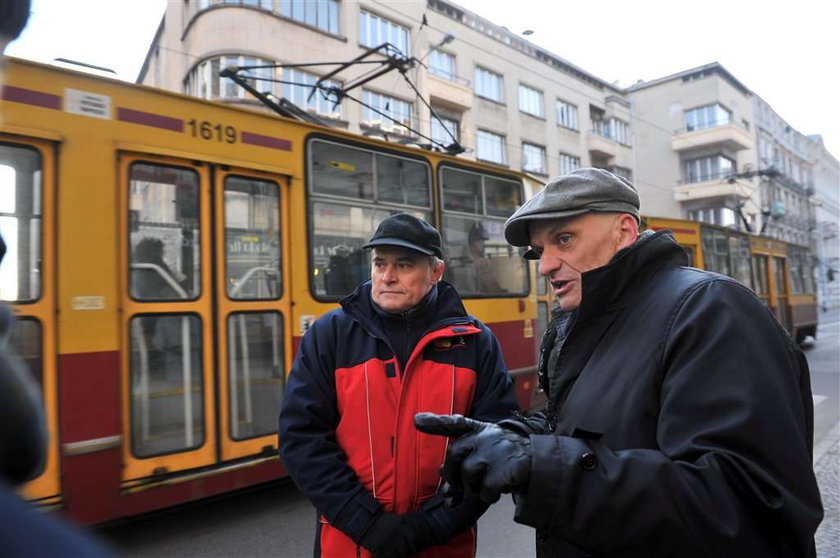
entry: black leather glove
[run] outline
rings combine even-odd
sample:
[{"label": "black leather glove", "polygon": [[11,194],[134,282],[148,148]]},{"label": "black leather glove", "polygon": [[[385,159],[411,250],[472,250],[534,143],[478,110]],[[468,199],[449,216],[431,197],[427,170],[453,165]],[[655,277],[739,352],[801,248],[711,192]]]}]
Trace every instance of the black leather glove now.
[{"label": "black leather glove", "polygon": [[442,544],[445,540],[442,534],[442,529],[438,528],[428,513],[421,511],[409,512],[401,516],[403,532],[408,542],[409,555],[417,554],[421,550],[427,547]]},{"label": "black leather glove", "polygon": [[461,486],[479,495],[484,502],[495,503],[503,493],[508,493],[523,489],[529,480],[531,469],[531,457],[530,438],[514,431],[505,429],[492,423],[478,421],[458,415],[438,415],[431,413],[418,413],[415,417],[415,425],[418,430],[430,434],[447,436],[456,439],[450,443],[441,474],[446,481],[456,487]]},{"label": "black leather glove", "polygon": [[358,541],[360,545],[366,548],[377,558],[405,558],[411,555],[410,541],[406,535],[401,516],[383,511],[368,528]]}]

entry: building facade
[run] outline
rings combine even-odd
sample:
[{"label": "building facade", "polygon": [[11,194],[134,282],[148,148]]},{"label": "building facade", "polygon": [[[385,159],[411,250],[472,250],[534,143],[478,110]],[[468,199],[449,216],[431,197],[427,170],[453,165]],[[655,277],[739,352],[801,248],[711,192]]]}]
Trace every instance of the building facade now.
[{"label": "building facade", "polygon": [[[837,189],[837,162],[818,141],[805,137],[790,126],[769,105],[717,62],[622,89],[601,79],[512,32],[446,0],[395,2],[324,0],[187,0],[169,3],[137,82],[217,101],[265,109],[252,95],[219,73],[228,66],[252,67],[253,85],[261,92],[288,99],[336,127],[405,143],[433,144],[442,149],[455,141],[467,150],[460,155],[527,172],[539,182],[584,166],[603,167],[632,179],[640,190],[643,213],[653,216],[691,219],[753,232],[810,247],[821,256],[824,286],[836,260],[837,198],[829,194]],[[386,41],[415,63],[403,76],[393,71],[347,93],[359,103],[346,99],[338,106],[312,87],[321,77]],[[349,66],[329,77],[324,86],[339,87],[356,82],[371,66]]]},{"label": "building facade", "polygon": [[[462,156],[525,171],[544,178],[587,166],[599,166],[632,177],[633,157],[630,103],[623,91],[493,23],[443,0],[404,2],[368,2],[264,0],[190,0],[169,4],[137,82],[223,102],[260,106],[251,95],[218,72],[229,66],[346,62],[387,41],[405,55],[421,61],[405,74],[441,119],[432,118],[431,110],[418,100],[414,89],[395,71],[348,93],[368,106],[346,100],[336,106],[317,92],[310,97],[313,83],[336,66],[313,66],[280,69],[264,68],[253,71],[276,82],[260,81],[261,91],[285,97],[339,127],[392,140],[427,142],[415,132],[448,146],[454,138],[467,150]],[[328,85],[339,86],[360,77],[369,67],[350,67],[336,74]]]},{"label": "building facade", "polygon": [[840,308],[840,162],[826,149],[820,136],[807,136],[813,150],[812,160],[814,161],[812,174],[814,191],[813,204],[815,208],[815,222],[817,266],[817,292],[821,307],[825,310]]}]

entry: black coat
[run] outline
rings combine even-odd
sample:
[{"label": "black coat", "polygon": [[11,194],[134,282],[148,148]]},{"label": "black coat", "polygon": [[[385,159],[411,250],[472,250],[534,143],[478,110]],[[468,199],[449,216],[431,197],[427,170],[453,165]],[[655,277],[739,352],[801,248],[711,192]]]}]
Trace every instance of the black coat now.
[{"label": "black coat", "polygon": [[603,267],[583,274],[583,303],[571,316],[558,313],[552,323],[571,317],[554,371],[545,370],[549,346],[541,359],[541,375],[550,398],[546,411],[528,422],[541,432],[531,436],[534,463],[527,491],[517,498],[516,521],[537,528],[537,556],[813,556],[814,534],[823,512],[812,464],[813,407],[807,363],[802,354],[763,303],[749,289],[731,278],[686,267],[686,256],[667,230],[644,237]]}]

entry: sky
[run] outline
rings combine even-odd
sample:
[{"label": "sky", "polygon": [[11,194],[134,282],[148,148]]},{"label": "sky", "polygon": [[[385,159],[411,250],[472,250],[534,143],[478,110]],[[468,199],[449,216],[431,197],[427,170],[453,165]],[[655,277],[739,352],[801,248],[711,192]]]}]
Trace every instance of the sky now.
[{"label": "sky", "polygon": [[[828,150],[840,160],[840,39],[834,2],[822,0],[707,0],[691,2],[676,0],[601,0],[597,2],[557,0],[454,0],[456,4],[514,32],[534,31],[527,39],[603,80],[624,87],[718,61],[742,83],[769,103],[786,122],[804,135],[821,134]],[[6,49],[9,55],[46,62],[64,58],[113,69],[117,78],[134,82],[166,6],[166,0],[33,0],[32,18],[20,38]]]}]

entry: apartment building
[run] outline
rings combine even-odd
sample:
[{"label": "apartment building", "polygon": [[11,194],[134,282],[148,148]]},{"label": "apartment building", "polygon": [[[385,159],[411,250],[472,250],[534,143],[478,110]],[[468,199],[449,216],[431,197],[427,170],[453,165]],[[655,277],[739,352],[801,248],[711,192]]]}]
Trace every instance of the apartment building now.
[{"label": "apartment building", "polygon": [[[273,81],[254,82],[260,91],[286,98],[337,127],[405,143],[450,145],[454,138],[467,150],[460,155],[528,172],[538,181],[585,166],[603,167],[633,179],[639,189],[645,215],[685,218],[756,232],[833,254],[833,248],[815,246],[834,234],[828,223],[818,230],[814,196],[821,181],[836,187],[836,160],[822,147],[793,129],[769,105],[717,62],[622,89],[601,79],[518,35],[446,0],[381,1],[301,0],[187,0],[169,3],[137,82],[223,102],[266,108],[219,71],[229,66],[312,65],[256,69],[253,73]],[[348,92],[362,103],[346,99],[338,106],[311,88],[316,81],[337,67],[326,62],[347,62],[386,41],[417,63],[402,76],[394,71]],[[371,68],[355,66],[338,71],[324,84],[336,87],[351,83]],[[826,223],[838,221],[824,208]]]},{"label": "apartment building", "polygon": [[808,140],[813,148],[812,158],[814,162],[812,174],[814,189],[813,204],[815,208],[815,221],[817,268],[817,292],[821,307],[826,310],[840,307],[840,162],[826,149],[820,136],[809,136]]},{"label": "apartment building", "polygon": [[[592,165],[632,177],[633,157],[630,104],[623,91],[509,31],[444,0],[400,2],[322,0],[314,3],[295,0],[191,0],[169,3],[137,82],[219,101],[259,106],[251,95],[218,72],[229,66],[346,62],[387,41],[407,56],[422,61],[405,74],[441,119],[432,118],[431,111],[397,72],[390,72],[349,93],[390,118],[347,99],[337,107],[317,93],[310,97],[313,83],[336,66],[316,66],[255,70],[262,76],[287,83],[260,82],[259,90],[289,99],[334,125],[364,134],[382,136],[393,141],[427,143],[415,131],[443,145],[451,144],[453,135],[466,150],[463,156],[529,172],[543,178]],[[356,79],[370,67],[350,67],[333,76],[329,85],[339,86]]]}]

